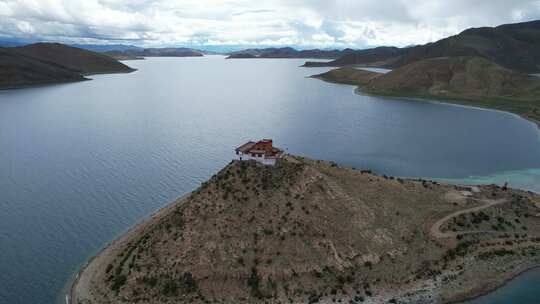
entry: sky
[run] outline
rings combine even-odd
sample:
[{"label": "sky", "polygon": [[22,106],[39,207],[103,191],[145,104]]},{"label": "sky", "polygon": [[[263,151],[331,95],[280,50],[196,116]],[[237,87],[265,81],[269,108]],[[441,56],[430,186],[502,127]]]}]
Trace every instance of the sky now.
[{"label": "sky", "polygon": [[404,46],[428,43],[455,34],[469,27],[489,26],[540,19],[540,0],[309,0],[154,0],[0,0],[0,39],[18,39],[32,41],[51,41],[67,43],[108,44],[128,44],[147,47],[182,46],[194,47],[201,46],[294,46],[298,48],[366,48],[385,45]]}]

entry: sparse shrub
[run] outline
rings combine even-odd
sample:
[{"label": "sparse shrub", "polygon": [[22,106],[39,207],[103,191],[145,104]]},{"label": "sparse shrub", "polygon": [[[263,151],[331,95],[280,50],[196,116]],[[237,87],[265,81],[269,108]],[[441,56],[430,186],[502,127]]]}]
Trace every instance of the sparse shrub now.
[{"label": "sparse shrub", "polygon": [[126,283],[127,279],[126,275],[120,274],[122,275],[119,275],[115,276],[113,283],[113,284],[111,287],[112,290],[117,291]]},{"label": "sparse shrub", "polygon": [[162,290],[162,294],[166,296],[173,296],[177,295],[178,290],[178,286],[174,280],[168,279],[165,283]]}]

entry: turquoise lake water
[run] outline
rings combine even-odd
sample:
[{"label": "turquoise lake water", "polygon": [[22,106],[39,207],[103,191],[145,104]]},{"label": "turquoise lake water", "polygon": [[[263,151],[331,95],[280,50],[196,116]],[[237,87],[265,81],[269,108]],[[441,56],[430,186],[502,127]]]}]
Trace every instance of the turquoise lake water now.
[{"label": "turquoise lake water", "polygon": [[[200,58],[159,58],[126,62],[139,70],[130,74],[98,75],[91,81],[0,92],[0,304],[15,304],[64,302],[63,288],[85,260],[137,222],[178,197],[194,189],[232,159],[234,147],[250,139],[273,138],[276,144],[295,154],[335,161],[346,166],[371,169],[382,174],[449,179],[458,183],[473,182],[502,183],[508,180],[511,185],[540,192],[540,133],[535,125],[512,114],[435,103],[355,95],[351,86],[326,83],[306,76],[323,72],[325,68],[299,68],[303,60],[225,60],[217,55]],[[515,286],[540,286],[537,275],[521,277],[500,291],[499,297],[515,297]],[[526,293],[540,299],[540,291],[532,288]]]}]

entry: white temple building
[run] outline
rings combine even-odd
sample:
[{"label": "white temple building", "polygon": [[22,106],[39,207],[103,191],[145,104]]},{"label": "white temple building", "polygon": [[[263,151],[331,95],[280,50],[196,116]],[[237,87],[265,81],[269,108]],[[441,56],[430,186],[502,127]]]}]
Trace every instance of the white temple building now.
[{"label": "white temple building", "polygon": [[235,149],[237,159],[242,160],[254,160],[261,163],[265,165],[275,165],[277,159],[283,155],[283,150],[280,149],[273,146],[273,141],[270,139],[264,139],[257,142],[250,141],[246,143]]}]

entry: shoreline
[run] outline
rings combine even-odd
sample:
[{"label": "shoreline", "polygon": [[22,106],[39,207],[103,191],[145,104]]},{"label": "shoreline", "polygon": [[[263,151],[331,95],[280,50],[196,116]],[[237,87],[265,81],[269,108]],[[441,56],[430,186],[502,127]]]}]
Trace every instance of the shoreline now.
[{"label": "shoreline", "polygon": [[75,80],[59,81],[47,81],[34,83],[22,84],[11,85],[5,86],[0,87],[0,91],[16,90],[32,88],[46,87],[50,86],[68,84],[79,83],[94,80],[88,77],[98,75],[121,74],[127,74],[132,73],[137,71],[137,69],[130,68],[130,71],[113,71],[107,72],[85,73],[81,73],[82,79]]},{"label": "shoreline", "polygon": [[468,105],[467,101],[474,102],[474,100],[441,97],[439,96],[408,96],[388,94],[379,94],[371,93],[364,91],[357,85],[353,92],[358,95],[363,95],[379,97],[390,97],[399,99],[417,101],[435,103],[461,107],[480,110],[489,111],[493,111],[513,115],[523,119],[533,124],[540,130],[540,121],[522,114],[515,113],[508,110],[501,109],[488,107],[484,107],[479,105],[469,104]]},{"label": "shoreline", "polygon": [[[108,243],[95,254],[85,261],[80,269],[71,276],[71,280],[68,283],[67,293],[65,296],[66,304],[78,304],[78,290],[82,279],[87,280],[86,284],[88,284],[94,273],[86,273],[94,268],[99,268],[100,264],[101,263],[95,264],[98,259],[103,259],[99,262],[106,263],[108,255],[112,253],[121,245],[137,237],[138,233],[147,228],[167,214],[176,206],[182,203],[190,196],[192,192],[186,194],[158,209],[132,226]],[[88,289],[88,286],[82,286],[85,287]]]},{"label": "shoreline", "polygon": [[500,284],[496,284],[492,286],[483,287],[476,293],[470,292],[472,293],[462,295],[456,299],[451,299],[443,303],[446,304],[465,304],[470,301],[480,298],[487,295],[508,285],[512,281],[516,279],[520,276],[525,274],[536,270],[540,270],[540,264],[538,265],[534,265],[509,273],[502,278]]},{"label": "shoreline", "polygon": [[330,79],[326,79],[319,74],[308,76],[306,78],[314,78],[329,83],[345,85],[350,85],[354,87],[353,92],[358,95],[362,95],[378,97],[385,97],[408,100],[420,101],[425,102],[440,103],[449,105],[466,107],[476,109],[494,111],[515,115],[532,123],[540,130],[540,120],[527,116],[527,113],[519,114],[508,110],[474,104],[476,101],[475,99],[459,98],[440,96],[429,96],[409,95],[387,94],[364,91],[358,83],[339,82]]},{"label": "shoreline", "polygon": [[[408,96],[404,95],[384,94],[377,94],[364,91],[358,85],[354,85],[354,93],[358,95],[362,95],[380,97],[388,97],[405,100],[417,101],[435,103],[461,107],[480,110],[498,112],[513,115],[525,120],[535,125],[540,131],[540,121],[522,114],[515,113],[508,110],[501,109],[488,107],[484,107],[479,105],[469,104],[468,105],[467,101],[474,102],[474,100],[460,99],[447,97],[433,96]],[[321,78],[316,78],[325,81],[327,81]],[[329,82],[331,83],[335,83],[342,84],[337,82]]]}]

